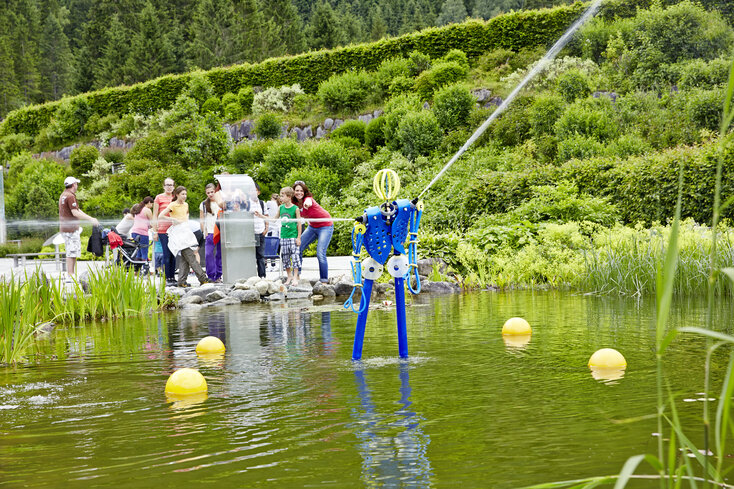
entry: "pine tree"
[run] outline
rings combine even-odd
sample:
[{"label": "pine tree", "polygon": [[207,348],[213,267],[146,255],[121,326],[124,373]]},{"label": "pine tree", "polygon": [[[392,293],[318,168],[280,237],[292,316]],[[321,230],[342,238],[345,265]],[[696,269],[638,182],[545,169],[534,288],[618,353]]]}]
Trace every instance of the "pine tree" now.
[{"label": "pine tree", "polygon": [[162,27],[156,11],[152,4],[148,1],[140,13],[137,30],[133,36],[131,42],[130,54],[127,60],[125,68],[126,78],[131,82],[142,81],[155,78],[172,71],[175,61],[172,47]]},{"label": "pine tree", "polygon": [[388,27],[383,17],[382,11],[380,7],[376,5],[370,9],[369,18],[369,24],[370,28],[369,37],[372,41],[378,40],[386,36]]},{"label": "pine tree", "polygon": [[313,49],[332,48],[340,44],[343,40],[342,33],[339,27],[337,16],[331,5],[324,0],[320,0],[314,9],[311,19],[309,31],[310,35],[310,45]]},{"label": "pine tree", "polygon": [[99,59],[103,56],[103,48],[105,44],[109,20],[116,12],[114,3],[110,0],[97,0],[92,5],[87,14],[87,20],[83,26],[78,49],[75,53],[76,65],[74,81],[74,89],[79,92],[86,92],[99,85],[95,78],[95,73]]},{"label": "pine tree", "polygon": [[267,21],[256,0],[236,0],[234,7],[235,13],[234,36],[235,46],[233,62],[238,63],[259,61],[266,58],[270,50],[270,45],[278,30],[273,21]]},{"label": "pine tree", "polygon": [[120,85],[126,82],[124,75],[125,65],[129,52],[129,39],[130,35],[120,21],[118,15],[113,15],[109,25],[109,29],[106,36],[106,42],[102,50],[102,55],[95,67],[95,83],[94,88],[100,88],[108,86],[115,86]]},{"label": "pine tree", "polygon": [[13,51],[14,69],[21,97],[23,103],[32,103],[41,101],[39,85],[40,76],[38,67],[40,62],[40,57],[37,39],[37,35],[40,30],[40,13],[34,2],[27,0],[19,0],[15,6],[11,22],[12,39],[14,46]]},{"label": "pine tree", "polygon": [[[266,23],[270,20],[272,20],[268,28],[271,32],[271,39],[269,56],[277,56],[285,54],[294,54],[302,52],[306,49],[306,39],[304,33],[304,24],[298,11],[291,0],[266,0],[264,12]],[[271,29],[275,29],[274,33]]]},{"label": "pine tree", "polygon": [[441,26],[453,23],[459,23],[465,21],[468,15],[466,8],[462,0],[446,0],[443,5],[440,13],[436,21],[437,25]]},{"label": "pine tree", "polygon": [[[7,34],[0,36],[0,117],[2,117],[10,111],[20,106],[20,93],[18,88],[14,66],[12,44]],[[0,32],[10,32],[7,17],[0,19]]]},{"label": "pine tree", "polygon": [[402,19],[402,24],[400,28],[400,34],[413,32],[424,28],[429,25],[425,10],[414,0],[410,0],[405,3]]},{"label": "pine tree", "polygon": [[46,4],[46,11],[40,38],[40,51],[42,62],[39,67],[41,91],[44,100],[55,100],[60,98],[63,94],[68,93],[71,87],[72,73],[72,63],[73,59],[68,40],[63,28],[68,24],[68,9],[59,6],[55,1],[51,1]]},{"label": "pine tree", "polygon": [[190,34],[192,41],[189,48],[189,59],[196,67],[206,69],[231,63],[233,38],[234,8],[231,0],[202,0],[198,5],[192,24]]}]

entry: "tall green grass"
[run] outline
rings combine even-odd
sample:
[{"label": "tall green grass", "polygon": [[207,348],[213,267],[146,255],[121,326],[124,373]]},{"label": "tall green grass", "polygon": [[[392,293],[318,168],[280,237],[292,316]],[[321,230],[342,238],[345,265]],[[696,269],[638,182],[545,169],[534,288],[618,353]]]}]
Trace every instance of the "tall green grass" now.
[{"label": "tall green grass", "polygon": [[165,287],[161,280],[157,282],[137,276],[134,270],[121,267],[112,267],[89,272],[87,290],[83,284],[76,281],[69,287],[60,280],[50,279],[38,269],[30,275],[26,274],[21,281],[13,277],[0,283],[0,363],[12,363],[17,361],[32,343],[35,330],[41,323],[49,321],[66,323],[94,319],[109,319],[147,314],[159,309],[159,297],[164,298]]},{"label": "tall green grass", "polygon": [[[675,217],[666,240],[663,261],[656,260],[655,290],[656,294],[656,351],[657,407],[656,417],[658,426],[657,453],[634,455],[625,462],[619,474],[536,485],[534,489],[572,487],[576,489],[588,489],[613,483],[615,489],[623,489],[631,479],[657,479],[660,489],[686,487],[695,489],[717,487],[733,488],[724,480],[730,468],[725,468],[724,463],[728,456],[726,447],[729,436],[734,436],[734,421],[732,417],[732,398],[734,391],[734,336],[713,330],[714,301],[721,277],[734,283],[734,268],[722,268],[722,249],[725,253],[728,241],[718,237],[719,217],[723,209],[734,202],[734,198],[721,202],[721,179],[723,171],[723,158],[719,157],[716,173],[716,182],[710,245],[708,249],[707,289],[708,299],[706,328],[684,327],[669,330],[667,323],[673,296],[680,284],[676,285],[677,268],[685,263],[680,252],[680,213],[684,167],[680,172],[679,190]],[[704,440],[700,449],[691,440],[678,417],[675,397],[668,387],[664,377],[663,360],[666,349],[679,334],[697,334],[707,337],[707,351],[705,359],[704,398],[701,426]],[[711,360],[714,351],[724,347],[730,348],[730,355],[723,383],[720,390],[713,420],[708,399],[713,395],[710,383]],[[719,135],[727,134],[734,117],[732,102],[734,95],[734,64],[732,62]],[[654,470],[654,474],[636,475],[636,470],[643,461]]]}]

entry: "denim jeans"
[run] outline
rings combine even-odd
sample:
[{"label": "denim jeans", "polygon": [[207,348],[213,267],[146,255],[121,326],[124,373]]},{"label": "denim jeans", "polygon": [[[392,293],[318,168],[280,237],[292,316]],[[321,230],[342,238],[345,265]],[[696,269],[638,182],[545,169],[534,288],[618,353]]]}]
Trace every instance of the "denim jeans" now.
[{"label": "denim jeans", "polygon": [[169,281],[175,281],[176,263],[176,256],[172,254],[168,246],[168,235],[165,233],[158,233],[158,239],[160,240],[163,253],[163,262],[165,273],[166,279]]},{"label": "denim jeans", "polygon": [[328,282],[328,265],[326,253],[329,244],[333,234],[334,228],[332,224],[331,226],[319,227],[308,226],[301,236],[300,254],[302,258],[304,250],[314,241],[318,239],[317,246],[317,258],[319,266],[320,282]]},{"label": "denim jeans", "polygon": [[131,233],[131,237],[138,240],[140,246],[138,252],[135,257],[143,260],[148,260],[148,255],[149,237],[146,233],[145,235],[136,233]]},{"label": "denim jeans", "polygon": [[261,232],[260,234],[255,234],[255,242],[256,246],[255,250],[256,254],[256,261],[258,276],[262,278],[266,278],[266,265],[264,255],[264,236]]}]

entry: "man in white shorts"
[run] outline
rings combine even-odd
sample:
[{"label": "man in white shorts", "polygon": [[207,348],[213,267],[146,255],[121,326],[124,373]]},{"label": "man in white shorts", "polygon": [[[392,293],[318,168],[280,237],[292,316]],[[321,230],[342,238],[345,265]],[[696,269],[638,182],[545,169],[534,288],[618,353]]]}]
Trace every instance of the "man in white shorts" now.
[{"label": "man in white shorts", "polygon": [[100,223],[94,218],[80,210],[75,195],[80,181],[72,176],[66,178],[64,182],[65,188],[59,199],[59,208],[60,232],[65,242],[67,273],[72,277],[75,273],[75,267],[77,258],[81,256],[81,245],[80,236],[82,229],[79,225],[79,219],[83,219],[91,221],[96,227]]}]

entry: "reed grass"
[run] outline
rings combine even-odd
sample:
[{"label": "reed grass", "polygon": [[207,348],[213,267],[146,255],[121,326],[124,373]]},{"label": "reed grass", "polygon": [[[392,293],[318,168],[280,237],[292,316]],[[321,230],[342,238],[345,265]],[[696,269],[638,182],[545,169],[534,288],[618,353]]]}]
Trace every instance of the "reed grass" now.
[{"label": "reed grass", "polygon": [[77,321],[118,318],[148,314],[160,308],[159,303],[164,304],[159,298],[165,296],[165,287],[161,280],[157,282],[151,279],[142,279],[131,269],[115,266],[90,272],[88,276],[87,292],[82,282],[76,281],[69,287],[60,280],[49,279],[39,268],[19,281],[14,277],[0,283],[0,363],[14,363],[20,358],[31,343],[37,327],[47,321],[68,323]]},{"label": "reed grass", "polygon": [[[657,421],[658,427],[657,454],[632,455],[624,464],[619,474],[536,485],[532,489],[563,488],[587,489],[614,483],[614,489],[623,489],[631,479],[656,479],[661,489],[687,486],[694,489],[715,487],[734,488],[724,480],[730,469],[723,466],[728,457],[726,448],[728,437],[734,435],[734,421],[731,414],[734,388],[734,336],[714,330],[713,323],[714,300],[722,279],[734,283],[734,268],[722,268],[722,263],[732,263],[726,255],[730,240],[718,236],[719,217],[723,208],[731,204],[734,198],[721,203],[721,179],[724,159],[720,156],[717,164],[715,193],[710,242],[708,247],[706,328],[686,327],[668,329],[667,322],[674,293],[685,285],[677,278],[679,265],[687,267],[685,253],[681,253],[680,212],[684,168],[681,168],[676,213],[661,256],[657,254],[657,248],[642,247],[638,256],[650,260],[645,256],[655,256],[656,328]],[[663,367],[664,351],[679,334],[697,334],[707,338],[707,351],[705,359],[704,398],[701,426],[703,434],[703,449],[699,449],[688,436],[677,413],[675,397],[666,384]],[[709,402],[712,390],[710,383],[711,361],[714,351],[726,347],[730,348],[729,360],[716,406],[715,415],[712,423]],[[727,134],[734,119],[734,64],[732,62],[719,135]],[[656,473],[647,475],[634,475],[641,462],[646,462]],[[621,272],[625,267],[617,267],[619,271],[612,275],[622,283],[635,283],[633,279]],[[700,256],[703,251],[699,250],[696,268],[700,267]]]}]

